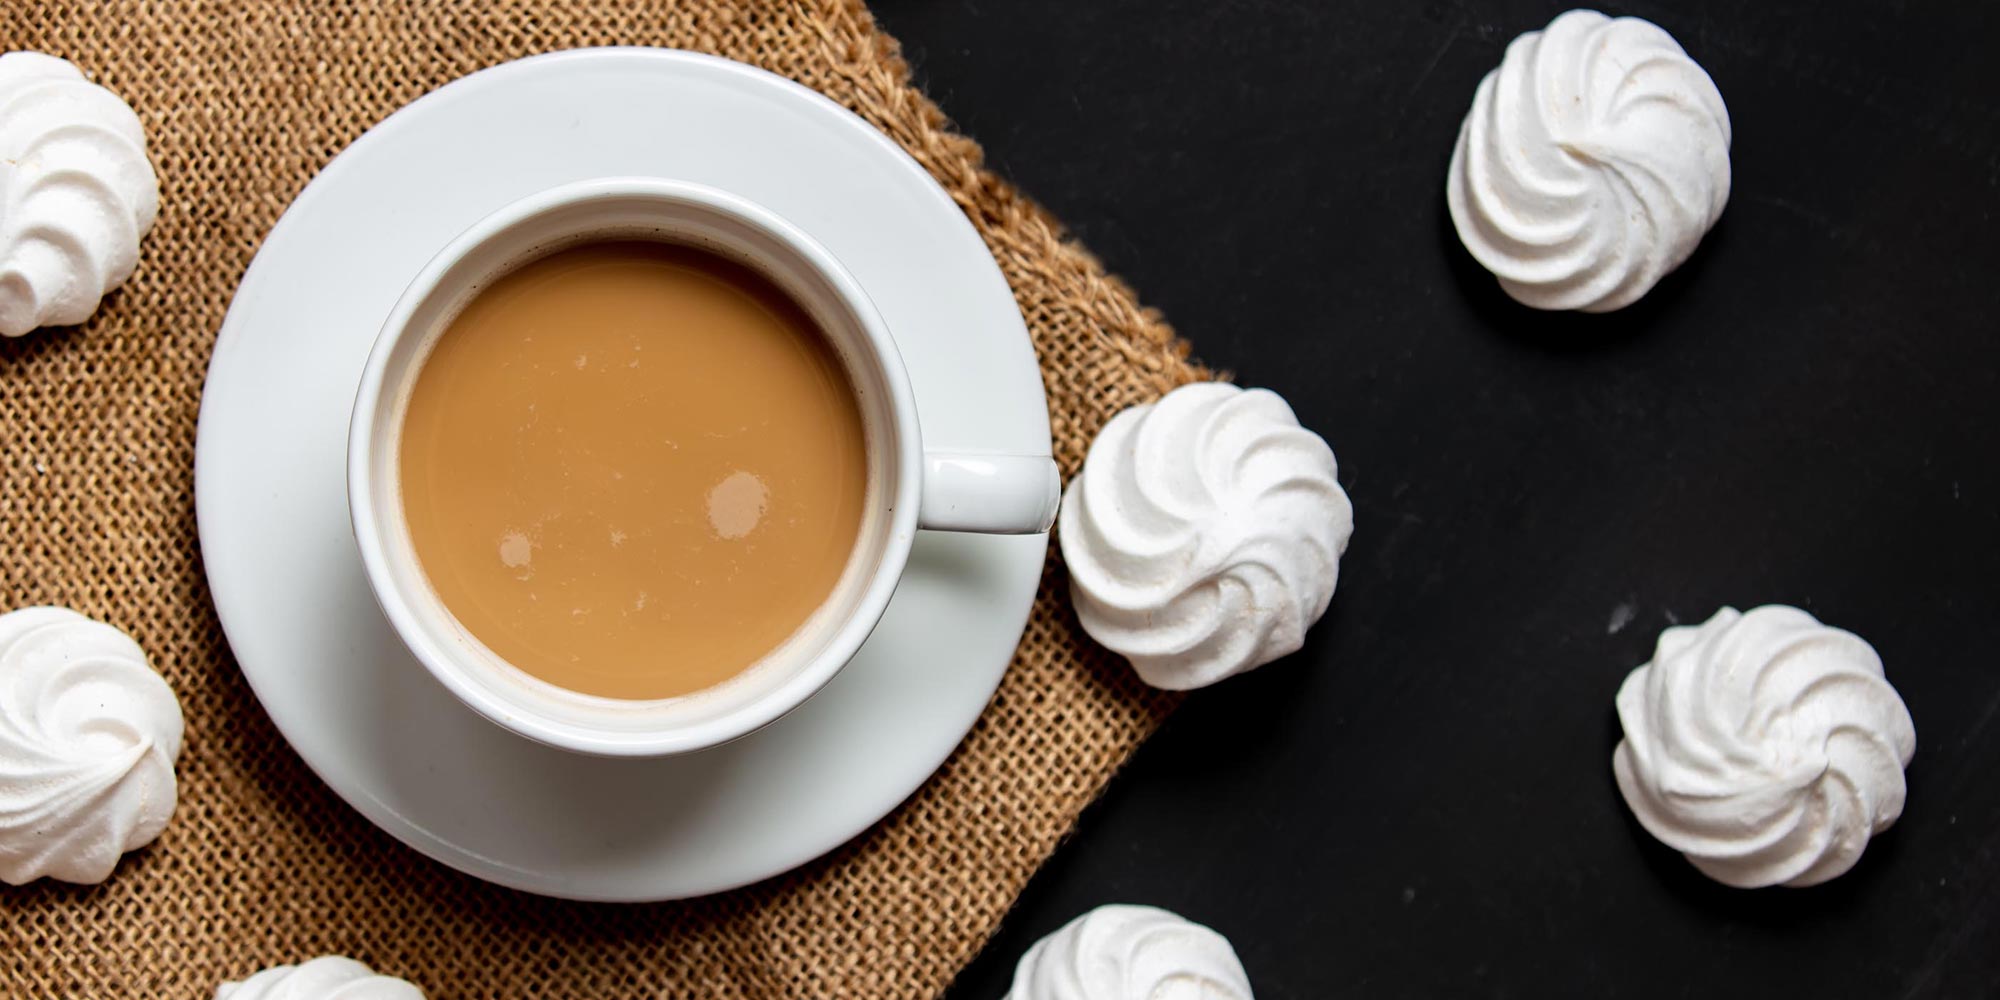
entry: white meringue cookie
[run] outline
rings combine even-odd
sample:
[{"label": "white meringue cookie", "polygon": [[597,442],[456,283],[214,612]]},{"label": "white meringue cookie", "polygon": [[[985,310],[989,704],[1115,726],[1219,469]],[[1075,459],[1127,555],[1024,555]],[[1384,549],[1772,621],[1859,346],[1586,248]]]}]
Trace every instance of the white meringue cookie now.
[{"label": "white meringue cookie", "polygon": [[1007,1000],[1253,1000],[1247,975],[1228,940],[1215,931],[1157,907],[1107,904],[1084,914],[1032,946],[1019,961]]},{"label": "white meringue cookie", "polygon": [[1099,642],[1128,658],[1146,683],[1171,690],[1204,686],[1298,650],[1307,629],[1325,612],[1337,584],[1339,560],[1353,531],[1352,504],[1338,483],[1335,456],[1323,439],[1300,426],[1286,401],[1270,391],[1210,382],[1182,386],[1155,403],[1132,407],[1113,417],[1092,444],[1083,469],[1067,489],[1060,515],[1060,544],[1072,581],[1073,602],[1085,630]]},{"label": "white meringue cookie", "polygon": [[0,54],[0,335],[18,337],[40,326],[82,323],[96,310],[102,297],[128,279],[137,262],[140,241],[157,216],[159,189],[138,117],[123,99],[89,80],[70,62],[35,51]]},{"label": "white meringue cookie", "polygon": [[1502,64],[1480,83],[1453,153],[1446,184],[1449,210],[1464,245],[1516,301],[1538,309],[1605,312],[1632,304],[1688,257],[1721,214],[1729,196],[1731,125],[1722,97],[1707,73],[1662,28],[1641,19],[1576,10],[1558,16],[1544,31],[1523,34],[1509,45]]},{"label": "white meringue cookie", "polygon": [[1660,636],[1653,661],[1631,672],[1615,699],[1625,736],[1613,754],[1614,771],[1622,796],[1645,828],[1715,880],[1734,887],[1809,886],[1836,877],[1854,866],[1870,839],[1897,821],[1905,800],[1904,770],[1916,747],[1912,720],[1871,645],[1852,633],[1822,625],[1807,612],[1787,606],[1765,606],[1743,613],[1725,607],[1703,625],[1668,628]]},{"label": "white meringue cookie", "polygon": [[174,692],[149,665],[142,649],[121,630],[64,608],[31,607],[0,615],[0,881],[18,885],[43,877],[77,883],[97,883],[107,878],[124,853],[152,843],[163,829],[177,804],[174,764],[182,748],[183,716]]},{"label": "white meringue cookie", "polygon": [[374,973],[368,966],[347,957],[325,956],[296,965],[277,966],[263,970],[241,982],[227,982],[218,987],[214,1000],[425,1000],[422,991],[407,981]]}]

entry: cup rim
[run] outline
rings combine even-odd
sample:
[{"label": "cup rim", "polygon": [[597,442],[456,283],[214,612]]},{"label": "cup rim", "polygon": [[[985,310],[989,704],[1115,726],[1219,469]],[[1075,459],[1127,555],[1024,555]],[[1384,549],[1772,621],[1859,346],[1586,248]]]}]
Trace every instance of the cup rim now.
[{"label": "cup rim", "polygon": [[[802,230],[766,207],[717,187],[662,177],[616,176],[570,182],[531,193],[485,215],[448,242],[412,278],[378,331],[359,382],[349,422],[346,477],[350,520],[371,592],[405,648],[457,699],[488,720],[516,734],[556,748],[606,757],[658,757],[698,751],[739,739],[783,717],[817,693],[854,658],[881,618],[907,565],[916,532],[923,452],[914,395],[896,344],[863,287],[833,254]],[[890,415],[883,436],[893,453],[881,500],[888,517],[873,575],[865,579],[851,614],[837,624],[816,653],[768,691],[717,716],[651,730],[593,728],[535,713],[471,676],[491,668],[424,639],[426,615],[397,582],[385,518],[401,517],[377,504],[373,446],[385,392],[401,389],[387,383],[396,349],[417,334],[410,323],[458,263],[488,243],[541,215],[590,202],[636,200],[695,207],[725,215],[779,242],[833,288],[835,300],[849,313],[879,368]]]}]

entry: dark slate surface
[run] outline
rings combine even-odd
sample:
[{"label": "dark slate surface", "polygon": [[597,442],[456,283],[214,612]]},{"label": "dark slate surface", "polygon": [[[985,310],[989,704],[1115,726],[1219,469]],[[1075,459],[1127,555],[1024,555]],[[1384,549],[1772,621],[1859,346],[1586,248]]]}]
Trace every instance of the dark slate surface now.
[{"label": "dark slate surface", "polygon": [[[1635,308],[1607,317],[1547,316],[1512,305],[1455,242],[1441,198],[1445,161],[1474,87],[1515,33],[1544,25],[1562,6],[1529,2],[1345,4],[1198,0],[878,0],[877,14],[904,43],[923,83],[1004,172],[1046,203],[1221,368],[1284,394],[1337,451],[1358,520],[1333,608],[1298,655],[1194,696],[1091,810],[951,996],[971,1000],[1004,995],[1016,956],[1038,936],[1102,901],[1148,902],[1179,910],[1232,936],[1261,997],[1540,996],[1975,996],[2000,994],[2000,755],[2000,250],[2000,4],[1643,2],[1624,8],[1671,30],[1719,83],[1737,130],[1729,210],[1691,262]],[[1765,602],[1795,603],[1874,642],[1915,717],[1919,737],[1905,816],[1846,877],[1812,890],[1732,891],[1708,882],[1631,822],[1610,778],[1614,690],[1667,624]]]}]

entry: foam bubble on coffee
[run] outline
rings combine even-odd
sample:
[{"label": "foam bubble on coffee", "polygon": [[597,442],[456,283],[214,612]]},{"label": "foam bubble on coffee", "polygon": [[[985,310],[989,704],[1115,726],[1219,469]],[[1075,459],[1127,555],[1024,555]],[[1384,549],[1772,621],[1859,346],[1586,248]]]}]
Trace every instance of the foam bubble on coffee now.
[{"label": "foam bubble on coffee", "polygon": [[769,492],[763,480],[754,474],[739,470],[726,477],[709,492],[707,502],[709,523],[717,536],[726,540],[735,540],[745,537],[755,529],[766,511]]}]

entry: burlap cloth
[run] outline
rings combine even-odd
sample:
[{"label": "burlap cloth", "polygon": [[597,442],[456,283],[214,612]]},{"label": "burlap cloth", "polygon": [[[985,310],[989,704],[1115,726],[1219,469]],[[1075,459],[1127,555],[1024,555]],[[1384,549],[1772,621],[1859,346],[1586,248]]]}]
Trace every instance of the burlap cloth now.
[{"label": "burlap cloth", "polygon": [[1073,473],[1094,431],[1114,412],[1200,375],[1164,324],[1019,192],[981,167],[981,155],[910,82],[897,48],[858,3],[764,5],[724,0],[509,3],[43,3],[0,3],[0,46],[67,56],[138,108],[163,185],[162,211],[133,278],[87,325],[0,344],[0,605],[66,604],[130,630],[179,693],[189,722],[177,815],[157,844],[128,858],[104,886],[0,886],[0,997],[13,998],[209,997],[218,981],[325,953],[343,953],[422,984],[433,997],[934,996],[987,939],[1018,892],[1104,783],[1170,707],[1079,634],[1053,556],[1026,637],[999,692],[964,744],[917,794],[863,836],[801,871],[722,896],[676,904],[621,906],[563,903],[492,887],[426,860],[372,827],[314,778],[271,726],[231,660],[206,593],[193,512],[192,467],[197,405],[214,337],[237,281],[282,209],[332,156],[393,109],[454,78],[529,53],[606,43],[699,49],[762,66],[828,94],[895,138],[945,186],[983,235],[1011,285],[1040,355],[1059,463]]}]

